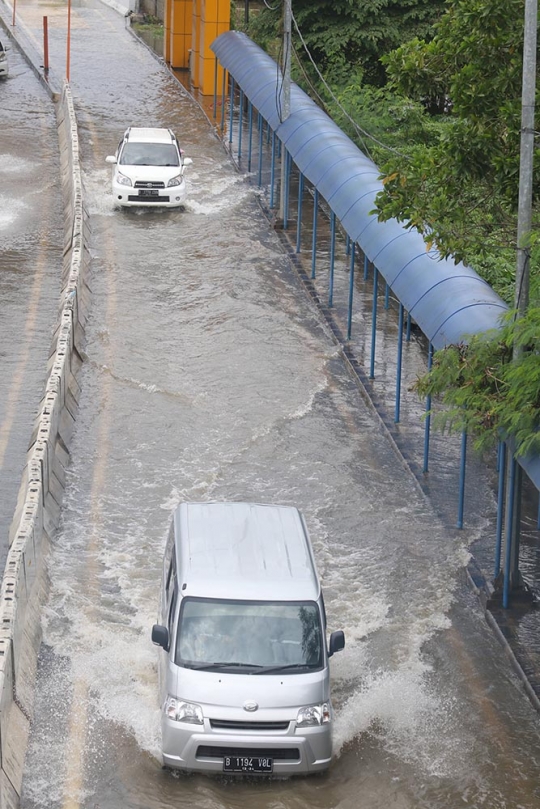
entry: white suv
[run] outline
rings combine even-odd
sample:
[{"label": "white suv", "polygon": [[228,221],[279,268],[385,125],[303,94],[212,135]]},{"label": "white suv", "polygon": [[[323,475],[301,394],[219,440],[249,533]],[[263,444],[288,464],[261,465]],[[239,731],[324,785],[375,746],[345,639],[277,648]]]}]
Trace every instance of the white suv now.
[{"label": "white suv", "polygon": [[156,205],[166,207],[176,207],[183,203],[187,195],[187,191],[184,176],[184,167],[192,163],[191,158],[184,158],[175,135],[170,129],[160,128],[140,128],[130,127],[126,131],[115,156],[107,156],[106,161],[115,165],[112,180],[112,187],[114,203],[121,206],[143,206]]}]

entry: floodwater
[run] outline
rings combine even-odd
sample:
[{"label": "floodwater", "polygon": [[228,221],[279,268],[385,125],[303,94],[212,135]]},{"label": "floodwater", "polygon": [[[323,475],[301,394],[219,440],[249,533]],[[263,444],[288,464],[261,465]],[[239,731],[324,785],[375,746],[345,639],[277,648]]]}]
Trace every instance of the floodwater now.
[{"label": "floodwater", "polygon": [[[92,0],[75,8],[71,82],[79,123],[87,204],[92,223],[92,307],[80,384],[82,391],[62,519],[50,559],[50,599],[44,611],[44,635],[31,741],[24,776],[22,806],[26,809],[66,807],[163,809],[194,805],[211,809],[283,809],[353,807],[535,809],[538,805],[539,722],[464,583],[463,568],[481,525],[460,533],[442,523],[400,459],[345,366],[329,330],[306,295],[247,178],[236,172],[201,111],[153,56],[124,29],[123,18]],[[329,772],[319,777],[258,781],[171,775],[160,767],[156,656],[149,634],[156,615],[163,546],[171,511],[179,501],[215,499],[296,504],[305,514],[325,592],[329,630],[344,629],[348,647],[332,660],[336,759]],[[193,165],[188,169],[189,198],[183,211],[115,211],[106,160],[128,124],[173,127]],[[26,4],[27,20],[36,27],[47,4]],[[61,35],[52,38],[51,58],[60,58]]]},{"label": "floodwater", "polygon": [[26,453],[31,437],[33,421],[43,391],[50,344],[55,323],[61,287],[62,253],[62,209],[58,141],[54,109],[49,98],[15,45],[3,36],[3,40],[8,46],[9,77],[0,81],[0,307],[0,570],[4,569],[9,528],[15,508]]}]

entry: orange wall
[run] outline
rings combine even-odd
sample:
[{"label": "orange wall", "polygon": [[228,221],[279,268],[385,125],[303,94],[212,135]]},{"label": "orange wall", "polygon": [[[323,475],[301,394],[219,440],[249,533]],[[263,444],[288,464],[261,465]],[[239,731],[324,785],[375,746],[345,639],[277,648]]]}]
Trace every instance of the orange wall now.
[{"label": "orange wall", "polygon": [[[205,95],[214,94],[215,74],[215,57],[210,49],[210,45],[216,37],[230,29],[230,0],[165,0],[164,23],[164,59],[172,68],[187,68],[191,66],[191,82]],[[218,90],[221,86],[222,69],[218,70]]]}]

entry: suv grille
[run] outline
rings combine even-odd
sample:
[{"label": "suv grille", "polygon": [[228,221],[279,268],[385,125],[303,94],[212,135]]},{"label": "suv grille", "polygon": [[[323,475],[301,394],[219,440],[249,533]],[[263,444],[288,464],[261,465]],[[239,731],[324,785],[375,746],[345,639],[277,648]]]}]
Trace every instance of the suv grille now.
[{"label": "suv grille", "polygon": [[260,757],[271,758],[275,760],[300,761],[300,752],[298,748],[250,748],[238,747],[216,746],[201,745],[197,749],[196,754],[196,758],[209,758],[222,759],[226,756],[255,757]]},{"label": "suv grille", "polygon": [[250,732],[253,731],[287,731],[289,728],[289,721],[272,722],[256,721],[235,721],[211,719],[210,724],[213,730],[238,730]]},{"label": "suv grille", "polygon": [[134,187],[137,188],[164,188],[165,186],[164,181],[136,181]]}]

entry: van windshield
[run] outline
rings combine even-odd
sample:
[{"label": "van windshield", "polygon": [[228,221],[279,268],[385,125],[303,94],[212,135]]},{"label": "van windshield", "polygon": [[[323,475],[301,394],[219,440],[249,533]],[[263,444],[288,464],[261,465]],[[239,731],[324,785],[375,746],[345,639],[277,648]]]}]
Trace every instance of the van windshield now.
[{"label": "van windshield", "polygon": [[183,601],[179,622],[174,662],[181,666],[203,670],[228,669],[234,672],[255,674],[278,673],[286,670],[293,674],[323,668],[323,640],[319,609],[315,602],[263,602],[199,599],[187,597]]}]

